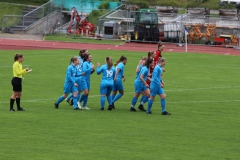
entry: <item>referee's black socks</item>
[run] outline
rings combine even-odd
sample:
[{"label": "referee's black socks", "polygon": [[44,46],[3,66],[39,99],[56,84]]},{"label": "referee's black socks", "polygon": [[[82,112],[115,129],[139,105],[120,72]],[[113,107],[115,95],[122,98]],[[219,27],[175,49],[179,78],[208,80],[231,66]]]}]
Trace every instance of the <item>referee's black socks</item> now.
[{"label": "referee's black socks", "polygon": [[10,98],[10,110],[14,108],[13,107],[15,99]]},{"label": "referee's black socks", "polygon": [[16,98],[16,102],[18,110],[20,107],[21,109],[20,104],[20,98]]}]

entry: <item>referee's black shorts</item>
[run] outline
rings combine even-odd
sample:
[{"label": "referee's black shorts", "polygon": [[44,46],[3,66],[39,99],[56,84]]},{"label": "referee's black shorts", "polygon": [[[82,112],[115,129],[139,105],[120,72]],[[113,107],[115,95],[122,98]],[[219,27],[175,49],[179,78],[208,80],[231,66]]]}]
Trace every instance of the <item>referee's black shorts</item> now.
[{"label": "referee's black shorts", "polygon": [[11,82],[13,87],[13,91],[16,92],[22,92],[22,78],[14,77],[13,78]]}]

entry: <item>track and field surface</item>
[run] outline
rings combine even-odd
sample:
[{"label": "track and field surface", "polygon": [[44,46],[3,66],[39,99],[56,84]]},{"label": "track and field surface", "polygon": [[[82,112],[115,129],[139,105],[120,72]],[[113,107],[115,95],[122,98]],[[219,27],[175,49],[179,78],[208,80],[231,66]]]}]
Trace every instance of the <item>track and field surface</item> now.
[{"label": "track and field surface", "polygon": [[[126,43],[122,45],[115,45],[97,44],[81,43],[59,42],[45,41],[23,40],[0,39],[0,49],[10,50],[15,49],[15,50],[24,49],[79,49],[86,48],[90,50],[118,50],[139,51],[144,51],[146,52],[152,50],[156,50],[157,48],[157,44],[143,43],[136,43],[132,42],[130,43]],[[216,47],[206,46],[192,45],[188,45],[188,52],[193,53],[209,53],[214,54],[235,55],[240,55],[240,50],[235,50],[232,48]],[[185,47],[179,47],[175,45],[177,44],[167,44],[166,43],[164,52],[185,52]]]}]

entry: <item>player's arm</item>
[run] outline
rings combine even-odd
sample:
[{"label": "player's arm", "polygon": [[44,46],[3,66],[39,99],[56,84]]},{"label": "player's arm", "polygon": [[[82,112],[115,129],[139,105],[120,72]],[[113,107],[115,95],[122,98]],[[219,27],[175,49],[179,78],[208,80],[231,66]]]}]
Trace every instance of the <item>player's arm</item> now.
[{"label": "player's arm", "polygon": [[28,68],[24,69],[21,69],[20,65],[18,64],[14,64],[13,68],[15,73],[18,75],[16,76],[24,75],[28,73]]},{"label": "player's arm", "polygon": [[98,75],[102,73],[102,67],[100,67],[100,63],[98,61],[97,66],[97,75]]},{"label": "player's arm", "polygon": [[115,81],[116,81],[118,74],[120,71],[120,69],[118,68],[115,75],[114,80]]},{"label": "player's arm", "polygon": [[140,66],[142,62],[142,60],[140,60],[138,65],[136,69],[136,73],[139,73],[140,71]]},{"label": "player's arm", "polygon": [[143,77],[144,77],[144,74],[141,74],[140,77],[140,79],[145,86],[148,87],[149,87],[147,83],[146,82]]},{"label": "player's arm", "polygon": [[71,67],[68,67],[67,73],[68,81],[73,83],[74,85],[75,82],[74,77],[72,77],[71,71],[72,73]]},{"label": "player's arm", "polygon": [[87,72],[93,71],[92,70],[91,66],[90,68],[87,68],[88,64],[87,63],[83,63],[83,70],[82,71],[86,73]]}]

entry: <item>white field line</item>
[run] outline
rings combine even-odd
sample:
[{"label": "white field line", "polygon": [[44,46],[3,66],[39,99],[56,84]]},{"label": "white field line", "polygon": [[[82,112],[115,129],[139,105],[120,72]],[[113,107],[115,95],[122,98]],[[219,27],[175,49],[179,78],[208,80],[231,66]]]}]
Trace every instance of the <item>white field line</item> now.
[{"label": "white field line", "polygon": [[[209,65],[193,65],[185,64],[181,64],[181,66],[191,66],[202,67],[206,67],[219,68],[238,68],[239,70],[240,66],[223,66]],[[167,65],[178,65],[179,67],[179,64],[175,63],[170,63]]]},{"label": "white field line", "polygon": [[[239,88],[240,86],[224,86],[226,87],[222,86],[224,87],[212,87],[204,88],[182,89],[168,90],[164,90],[170,92],[174,91],[178,91],[180,92],[184,91],[199,90],[203,90],[216,89],[233,88]],[[182,101],[176,102],[167,102],[170,103],[210,103],[227,102],[239,102],[240,100],[226,100],[224,101],[184,101],[180,102]],[[24,100],[20,101],[23,102],[30,103],[41,102],[47,102],[51,101],[56,100],[59,98],[57,97],[55,98],[40,99]],[[10,102],[7,101],[0,101],[0,104],[6,104]],[[91,95],[88,97],[100,97],[100,95]],[[132,94],[133,96],[134,92],[128,92],[123,94]],[[90,101],[87,103],[99,103],[97,102],[90,102]],[[119,102],[122,103],[132,103],[130,102]]]}]

